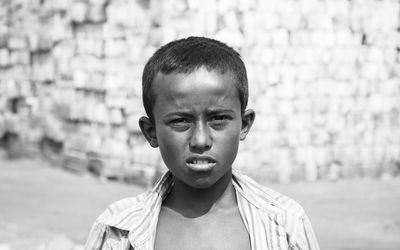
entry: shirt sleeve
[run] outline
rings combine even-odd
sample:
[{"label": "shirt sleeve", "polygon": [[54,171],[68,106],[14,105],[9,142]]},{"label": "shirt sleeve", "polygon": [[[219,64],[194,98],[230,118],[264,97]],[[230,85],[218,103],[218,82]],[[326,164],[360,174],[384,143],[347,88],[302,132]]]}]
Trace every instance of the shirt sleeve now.
[{"label": "shirt sleeve", "polygon": [[106,238],[106,226],[103,224],[96,222],[95,222],[92,227],[91,229],[84,249],[87,250],[99,250],[103,248],[104,242]]},{"label": "shirt sleeve", "polygon": [[294,233],[293,242],[291,242],[291,249],[294,250],[318,250],[320,249],[313,229],[311,223],[309,219],[306,215],[302,215],[304,216],[300,217],[296,226],[296,229]]}]

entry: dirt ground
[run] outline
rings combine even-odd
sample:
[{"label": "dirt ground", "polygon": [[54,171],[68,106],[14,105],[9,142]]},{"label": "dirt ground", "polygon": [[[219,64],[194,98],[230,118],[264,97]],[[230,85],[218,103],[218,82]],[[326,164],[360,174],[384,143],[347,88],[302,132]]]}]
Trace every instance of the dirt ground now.
[{"label": "dirt ground", "polygon": [[[88,175],[77,175],[52,167],[40,160],[21,160],[12,162],[0,159],[0,247],[9,244],[12,249],[33,249],[40,244],[50,241],[60,235],[64,235],[75,243],[82,245],[85,241],[92,222],[99,213],[110,203],[121,198],[135,195],[144,190],[140,187],[100,181]],[[311,220],[322,250],[400,250],[400,178],[387,180],[373,180],[369,179],[355,180],[344,180],[336,182],[325,182],[282,184],[270,184],[270,186],[300,202],[306,210]]]}]

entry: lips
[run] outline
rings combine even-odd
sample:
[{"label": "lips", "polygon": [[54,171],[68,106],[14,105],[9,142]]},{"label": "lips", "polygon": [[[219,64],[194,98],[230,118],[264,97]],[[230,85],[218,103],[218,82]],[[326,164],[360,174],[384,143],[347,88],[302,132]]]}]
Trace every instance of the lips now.
[{"label": "lips", "polygon": [[191,156],[193,157],[189,157],[186,161],[186,164],[188,168],[194,171],[211,171],[216,164],[216,160],[214,158],[207,156]]}]

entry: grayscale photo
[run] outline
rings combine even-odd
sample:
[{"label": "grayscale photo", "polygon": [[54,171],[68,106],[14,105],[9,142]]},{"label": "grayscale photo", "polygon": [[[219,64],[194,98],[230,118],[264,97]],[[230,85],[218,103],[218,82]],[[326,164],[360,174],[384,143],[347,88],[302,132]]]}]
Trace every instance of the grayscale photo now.
[{"label": "grayscale photo", "polygon": [[0,250],[359,250],[400,250],[400,0],[37,0],[0,0]]}]

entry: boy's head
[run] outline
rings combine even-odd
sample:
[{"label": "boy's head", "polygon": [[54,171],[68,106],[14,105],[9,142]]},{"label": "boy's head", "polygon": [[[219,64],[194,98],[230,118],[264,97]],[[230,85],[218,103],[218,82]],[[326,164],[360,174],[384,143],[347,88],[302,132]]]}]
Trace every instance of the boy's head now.
[{"label": "boy's head", "polygon": [[149,117],[140,117],[139,124],[144,135],[152,147],[159,147],[164,162],[175,178],[175,183],[180,182],[194,188],[207,188],[213,186],[217,183],[226,183],[231,179],[231,166],[237,154],[240,139],[244,140],[254,120],[254,111],[245,109],[247,102],[247,81],[245,67],[237,52],[222,43],[208,38],[191,37],[170,43],[158,50],[146,65],[143,76],[143,94],[144,104]]},{"label": "boy's head", "polygon": [[216,71],[222,74],[229,72],[233,75],[235,85],[238,91],[238,96],[240,101],[242,114],[245,111],[248,100],[248,83],[246,69],[244,64],[238,52],[221,42],[213,39],[202,37],[190,37],[174,41],[163,46],[157,50],[149,60],[145,66],[142,77],[143,102],[145,110],[150,120],[154,120],[153,113],[153,107],[155,102],[156,96],[151,87],[155,77],[159,73],[165,74],[178,73],[190,74],[199,68],[204,67],[208,70]]}]

